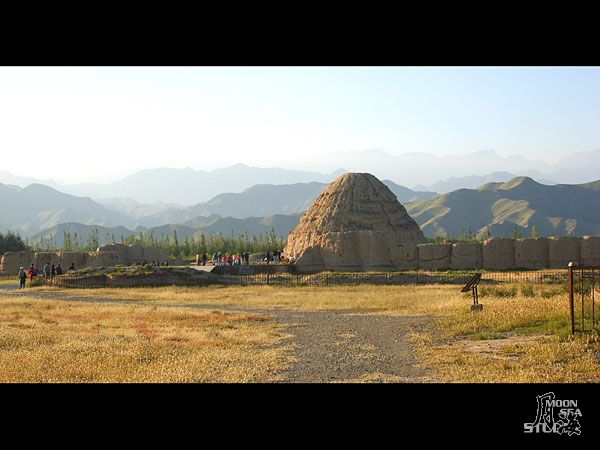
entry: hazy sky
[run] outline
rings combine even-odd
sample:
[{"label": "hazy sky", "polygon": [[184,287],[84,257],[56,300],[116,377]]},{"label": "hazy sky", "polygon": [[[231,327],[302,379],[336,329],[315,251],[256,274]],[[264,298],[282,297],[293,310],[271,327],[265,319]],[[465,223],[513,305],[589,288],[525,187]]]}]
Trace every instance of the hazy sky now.
[{"label": "hazy sky", "polygon": [[531,159],[554,161],[569,153],[600,148],[600,68],[278,68],[152,68],[23,68],[1,67],[0,72],[0,169],[21,175],[70,181],[109,181],[141,169],[164,166],[209,169],[239,162],[259,165],[265,161],[285,161],[337,151],[379,148],[390,153],[423,152],[453,154],[493,149],[503,156],[523,155]]}]

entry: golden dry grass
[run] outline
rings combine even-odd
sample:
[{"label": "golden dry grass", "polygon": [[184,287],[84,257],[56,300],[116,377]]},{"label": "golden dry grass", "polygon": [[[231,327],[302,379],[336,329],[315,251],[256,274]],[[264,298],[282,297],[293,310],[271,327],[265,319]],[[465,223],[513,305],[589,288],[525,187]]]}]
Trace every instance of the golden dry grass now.
[{"label": "golden dry grass", "polygon": [[577,339],[563,342],[551,337],[539,337],[529,342],[515,343],[510,337],[490,351],[469,351],[469,344],[463,341],[445,342],[435,338],[430,334],[413,335],[412,339],[417,347],[417,352],[425,367],[432,371],[432,380],[445,382],[476,383],[498,382],[509,383],[521,383],[600,382],[600,371],[598,355],[598,340],[590,342],[586,339]]},{"label": "golden dry grass", "polygon": [[188,309],[106,304],[68,303],[35,299],[19,299],[1,298],[0,303],[0,382],[257,382],[278,380],[277,372],[288,364],[287,350],[282,343],[284,336],[281,327],[265,316],[253,314],[236,314],[213,311],[195,311]]},{"label": "golden dry grass", "polygon": [[0,286],[8,286],[10,285],[19,286],[19,279],[16,275],[14,276],[0,276]]},{"label": "golden dry grass", "polygon": [[88,296],[132,301],[147,304],[191,305],[230,306],[245,306],[265,308],[287,308],[310,311],[321,310],[350,310],[357,309],[372,310],[380,313],[413,316],[428,315],[451,314],[455,308],[468,304],[455,287],[431,286],[377,286],[360,285],[327,287],[309,286],[237,286],[183,287],[135,288],[70,289],[64,290],[48,287],[36,288],[37,291],[62,292],[68,295]]},{"label": "golden dry grass", "polygon": [[[170,304],[181,308],[192,305],[203,305],[217,309],[220,305],[268,308],[288,308],[302,310],[362,310],[366,313],[405,316],[428,316],[434,319],[430,327],[410,336],[418,357],[429,374],[427,380],[449,382],[600,382],[600,348],[596,334],[568,339],[567,299],[554,287],[534,286],[533,293],[520,291],[513,297],[499,297],[490,292],[483,300],[484,312],[472,315],[469,310],[472,299],[459,292],[459,286],[358,286],[314,287],[241,286],[223,287],[167,287],[161,288],[60,290],[53,288],[40,288],[34,290],[73,295],[131,300],[131,307],[143,308]],[[378,374],[365,374],[359,381],[378,381]],[[273,359],[284,360],[279,352]],[[278,352],[284,351],[284,347],[275,347]]]},{"label": "golden dry grass", "polygon": [[550,383],[565,382],[600,382],[600,342],[597,332],[571,338],[569,334],[568,305],[565,295],[543,296],[544,293],[557,293],[557,289],[535,286],[533,295],[524,296],[521,292],[512,298],[506,298],[490,296],[482,300],[484,312],[474,314],[464,307],[449,307],[446,312],[452,310],[452,314],[443,314],[437,318],[434,329],[429,333],[412,334],[411,338],[425,367],[431,371],[435,380],[447,382],[546,382]]}]

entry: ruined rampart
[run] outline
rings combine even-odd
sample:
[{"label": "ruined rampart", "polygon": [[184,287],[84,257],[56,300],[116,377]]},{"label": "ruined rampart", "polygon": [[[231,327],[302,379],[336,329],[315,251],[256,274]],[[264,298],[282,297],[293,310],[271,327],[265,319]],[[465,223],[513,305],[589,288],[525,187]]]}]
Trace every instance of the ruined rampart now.
[{"label": "ruined rampart", "polygon": [[61,266],[66,271],[73,264],[77,269],[87,267],[111,267],[119,264],[128,265],[143,261],[149,263],[153,261],[162,261],[168,259],[165,250],[153,247],[144,247],[137,245],[116,244],[98,248],[96,252],[32,252],[28,251],[8,252],[3,255],[0,261],[0,273],[11,274],[16,274],[21,266],[27,268],[32,264],[36,264],[40,270],[47,263]]}]

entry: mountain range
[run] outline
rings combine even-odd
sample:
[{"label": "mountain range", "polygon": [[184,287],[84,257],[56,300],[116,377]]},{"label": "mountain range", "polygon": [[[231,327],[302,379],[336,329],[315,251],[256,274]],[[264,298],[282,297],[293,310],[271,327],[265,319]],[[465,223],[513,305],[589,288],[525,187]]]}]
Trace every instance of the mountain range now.
[{"label": "mountain range", "polygon": [[[507,182],[518,176],[518,175],[508,172],[500,171],[498,172],[493,172],[483,176],[477,175],[472,175],[460,177],[451,177],[447,179],[439,181],[429,186],[417,185],[415,189],[424,191],[428,190],[440,193],[445,193],[464,188],[469,189],[476,189],[484,184],[491,182]],[[536,176],[532,176],[532,178],[536,178],[538,182],[548,185],[553,185],[558,183]],[[536,171],[528,171],[530,173]]]},{"label": "mountain range", "polygon": [[106,184],[81,184],[62,187],[65,191],[75,195],[84,195],[96,198],[113,198],[128,197],[142,203],[153,203],[157,202],[172,203],[183,205],[192,205],[209,200],[215,196],[225,192],[238,192],[258,184],[285,184],[301,182],[317,182],[328,183],[344,172],[343,168],[336,170],[329,174],[278,168],[260,168],[252,167],[242,164],[237,164],[229,167],[210,171],[196,170],[190,168],[180,169],[165,168],[142,170],[119,181]]},{"label": "mountain range", "polygon": [[253,167],[241,164],[214,170],[205,170],[162,168],[142,170],[118,181],[106,183],[67,184],[48,179],[17,176],[0,169],[0,183],[24,187],[33,183],[44,184],[67,194],[111,201],[127,198],[145,205],[154,205],[145,211],[136,213],[136,217],[157,213],[173,204],[185,207],[207,202],[216,196],[226,192],[239,193],[253,186],[262,184],[329,183],[345,171],[368,172],[382,180],[386,179],[418,191],[430,191],[444,193],[463,188],[474,189],[488,181],[505,182],[517,176],[527,176],[545,184],[579,184],[599,179],[600,150],[572,153],[555,162],[529,160],[523,156],[502,156],[492,149],[465,154],[441,155],[426,153],[412,153],[392,154],[379,149],[372,150],[347,151],[311,156],[310,160],[280,161],[265,162],[266,167]]},{"label": "mountain range", "polygon": [[[312,156],[308,159],[294,161],[295,167],[299,169],[317,171],[328,171],[338,167],[341,161],[347,172],[368,172],[381,179],[390,179],[414,189],[421,186],[429,190],[440,191],[440,188],[433,188],[434,184],[441,180],[445,180],[452,176],[457,178],[468,177],[474,174],[489,174],[495,172],[508,172],[516,176],[528,176],[539,181],[550,180],[555,183],[578,184],[592,181],[599,178],[597,167],[600,167],[600,149],[584,152],[577,152],[567,155],[554,163],[543,160],[531,160],[521,155],[503,156],[494,150],[483,150],[465,154],[443,155],[409,152],[394,155],[381,149],[343,151]],[[452,187],[455,189],[473,187],[464,185]],[[281,164],[283,163],[271,160],[270,164]]]},{"label": "mountain range", "polygon": [[[104,204],[87,197],[79,197],[61,192],[51,187],[35,183],[23,188],[17,185],[0,184],[0,231],[14,230],[33,240],[60,241],[64,232],[77,233],[82,241],[97,227],[102,241],[113,235],[119,242],[121,236],[152,232],[157,239],[163,234],[170,235],[175,229],[182,240],[191,235],[221,233],[238,235],[246,231],[251,235],[265,233],[273,229],[279,236],[284,236],[296,226],[301,215],[325,187],[325,183],[311,182],[279,185],[261,184],[248,188],[241,192],[220,194],[205,202],[188,207],[158,202],[147,204],[124,198],[103,200]],[[525,237],[532,235],[534,225],[541,235],[573,235],[600,234],[600,180],[586,183],[545,185],[529,177],[520,176],[505,182],[488,182],[475,189],[459,189],[439,195],[434,192],[417,192],[388,180],[384,181],[421,227],[426,236],[453,236],[471,233],[479,237],[512,235],[515,231]]]},{"label": "mountain range", "polygon": [[62,223],[73,222],[106,226],[116,226],[135,227],[135,220],[119,212],[111,210],[87,197],[78,197],[63,193],[43,184],[31,184],[24,188],[0,184],[0,230],[4,231],[9,229],[17,231],[26,236],[30,236],[44,229]]},{"label": "mountain range", "polygon": [[[183,223],[201,216],[219,215],[223,217],[242,218],[260,216],[270,216],[280,214],[297,214],[306,211],[315,199],[328,184],[315,182],[309,183],[300,183],[276,185],[270,184],[262,184],[251,187],[240,193],[226,193],[218,195],[209,201],[185,208],[167,208],[160,212],[149,216],[138,217],[139,224],[144,226],[151,227],[169,223]],[[417,200],[436,197],[438,193],[432,192],[417,192],[388,180],[383,181],[403,204]]]},{"label": "mountain range", "polygon": [[451,236],[456,237],[470,232],[478,237],[495,236],[512,236],[515,231],[524,237],[531,237],[533,225],[542,236],[600,234],[600,181],[576,185],[566,185],[562,184],[551,186],[541,184],[528,177],[518,177],[504,183],[488,183],[476,189],[460,189],[441,195],[434,199],[428,199],[412,203],[406,205],[407,211],[418,223],[426,236]]},{"label": "mountain range", "polygon": [[[227,193],[218,195],[209,201],[186,208],[171,204],[161,203],[144,204],[125,198],[104,200],[97,202],[89,198],[82,198],[63,193],[48,186],[33,183],[25,188],[13,185],[0,185],[0,206],[5,212],[0,220],[0,231],[11,229],[36,239],[54,239],[65,231],[76,233],[85,240],[95,226],[104,227],[98,230],[103,237],[107,233],[123,237],[153,228],[157,237],[168,230],[159,227],[178,225],[190,228],[178,230],[179,234],[192,234],[200,229],[205,229],[207,233],[241,233],[246,229],[252,234],[262,233],[274,227],[278,232],[288,234],[288,224],[297,222],[297,215],[305,211],[327,184],[314,182],[280,185],[257,185],[238,193]],[[384,181],[403,203],[419,199],[436,197],[436,192],[416,192],[389,181]],[[75,224],[90,226],[76,229]],[[173,233],[171,228],[167,234]]]}]

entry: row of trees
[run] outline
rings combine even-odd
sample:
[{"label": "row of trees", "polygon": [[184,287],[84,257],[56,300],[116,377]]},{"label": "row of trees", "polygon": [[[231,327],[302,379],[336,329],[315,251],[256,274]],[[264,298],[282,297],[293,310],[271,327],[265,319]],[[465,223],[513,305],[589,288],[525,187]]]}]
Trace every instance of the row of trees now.
[{"label": "row of trees", "polygon": [[[447,233],[446,236],[438,236],[431,238],[427,238],[427,242],[440,243],[447,240],[451,241],[466,242],[481,242],[492,237],[489,227],[486,228],[486,232],[478,238],[469,227],[468,233],[463,226],[461,227],[459,235],[457,238],[450,237]],[[541,237],[541,233],[537,229],[534,224],[531,228],[530,237],[535,238]],[[512,235],[512,238],[516,239],[520,239],[524,237],[515,225]],[[508,233],[501,237],[509,238]]]},{"label": "row of trees", "polygon": [[9,231],[5,233],[0,233],[0,256],[6,252],[13,251],[18,251],[27,250],[28,247],[26,242],[16,233]]},{"label": "row of trees", "polygon": [[120,243],[129,245],[134,244],[163,248],[173,258],[195,258],[196,255],[205,253],[212,256],[213,253],[232,254],[263,252],[281,250],[285,247],[287,237],[277,236],[273,228],[268,233],[250,236],[247,231],[237,236],[232,233],[228,235],[220,233],[207,236],[203,232],[180,239],[175,228],[171,234],[162,234],[157,238],[152,231],[135,235],[124,236],[124,235],[117,236],[108,233],[101,239],[97,228],[86,239],[82,239],[77,233],[63,232],[63,246],[58,246],[56,238],[52,237],[37,242],[32,246],[34,251],[94,251],[102,244],[115,244]]},{"label": "row of trees", "polygon": [[[0,235],[0,255],[7,251],[16,251],[31,248],[35,251],[94,251],[102,244],[137,244],[162,248],[172,257],[179,258],[193,258],[198,254],[206,253],[210,257],[213,253],[232,254],[263,252],[281,250],[285,247],[287,238],[283,236],[277,236],[273,228],[268,233],[249,236],[247,231],[237,236],[232,233],[228,235],[220,233],[207,236],[202,232],[191,236],[187,236],[181,241],[175,228],[171,234],[162,234],[157,238],[152,231],[126,236],[106,233],[101,239],[98,229],[94,229],[87,238],[83,239],[77,233],[63,232],[63,245],[58,247],[56,238],[52,237],[39,241],[30,246],[27,240],[23,241],[18,234],[10,232]],[[461,228],[459,236],[454,238],[448,235],[427,238],[427,242],[440,243],[446,240],[464,242],[480,242],[493,236],[488,228],[486,233],[478,238],[472,231]],[[531,229],[531,237],[536,238],[541,236],[534,224]],[[518,239],[523,237],[515,225],[512,237]]]}]

